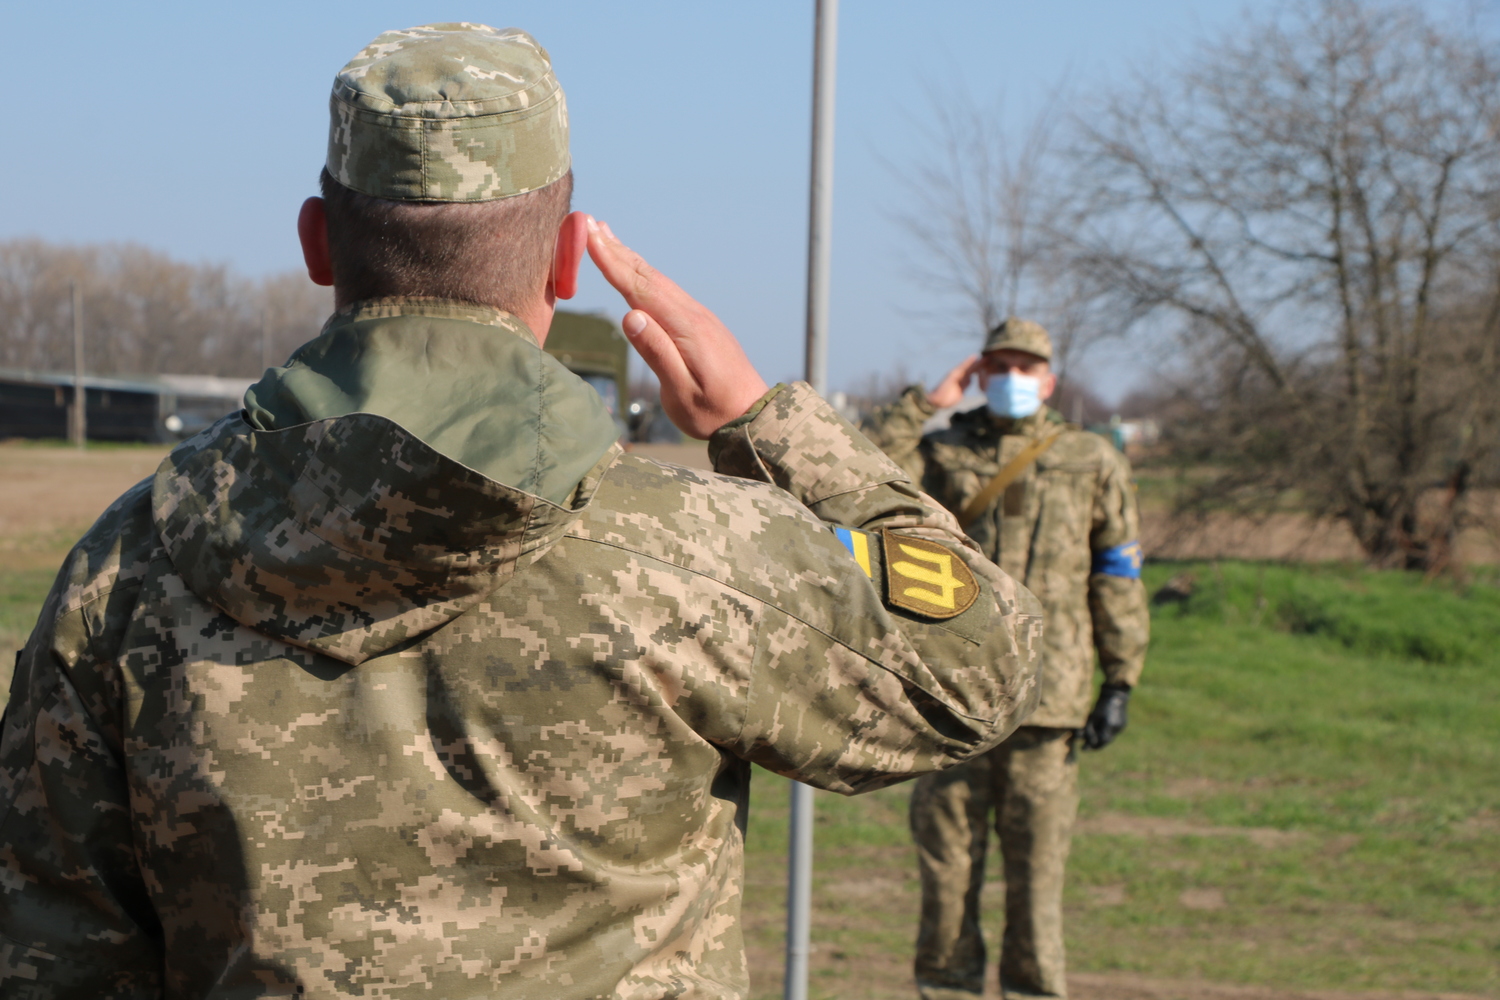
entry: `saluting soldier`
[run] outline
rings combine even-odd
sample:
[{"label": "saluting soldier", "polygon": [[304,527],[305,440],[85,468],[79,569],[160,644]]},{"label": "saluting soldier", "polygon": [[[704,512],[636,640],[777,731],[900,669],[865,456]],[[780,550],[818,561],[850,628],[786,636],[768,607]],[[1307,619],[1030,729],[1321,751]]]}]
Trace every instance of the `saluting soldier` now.
[{"label": "saluting soldier", "polygon": [[[927,1000],[977,997],[983,992],[986,955],[978,919],[990,820],[993,816],[1003,857],[1006,892],[1000,982],[1004,997],[1066,997],[1062,904],[1064,870],[1077,808],[1077,748],[1101,749],[1125,729],[1127,701],[1142,672],[1150,622],[1140,575],[1137,508],[1128,460],[1103,438],[1070,424],[1044,404],[1056,387],[1050,336],[1038,323],[1010,317],[989,333],[981,353],[960,363],[930,393],[915,385],[868,422],[864,430],[930,494],[950,509],[985,554],[1031,590],[1043,603],[1045,630],[1041,704],[1025,725],[993,751],[965,765],[920,779],[913,791],[910,820],[919,851],[923,898],[915,968],[919,992]],[[924,436],[922,426],[938,409],[956,405],[976,378],[988,405],[955,415],[949,428]],[[1105,679],[1095,701],[1093,691],[1095,656]]]},{"label": "saluting soldier", "polygon": [[[804,383],[767,387],[718,318],[571,205],[566,104],[545,50],[525,32],[457,22],[383,33],[335,76],[323,196],[305,202],[297,225],[310,278],[334,287],[336,310],[320,334],[256,383],[240,410],[175,449],[154,476],[121,496],[69,555],[19,661],[0,737],[0,996],[47,1000],[184,997],[739,998],[749,991],[739,912],[751,763],[846,794],[962,762],[1001,741],[1035,703],[1040,640],[1037,602],[978,553],[950,517]],[[557,299],[572,296],[585,251],[633,307],[621,325],[661,379],[664,408],[685,431],[709,439],[716,475],[621,453],[615,425],[595,391],[542,350]],[[274,140],[279,119],[270,113],[245,124]]]}]

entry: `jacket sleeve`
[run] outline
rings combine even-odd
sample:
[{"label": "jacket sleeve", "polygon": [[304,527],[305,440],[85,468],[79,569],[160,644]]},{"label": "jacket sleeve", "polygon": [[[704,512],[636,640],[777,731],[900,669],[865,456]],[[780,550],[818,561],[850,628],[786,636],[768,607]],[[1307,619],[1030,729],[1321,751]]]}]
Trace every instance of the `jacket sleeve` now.
[{"label": "jacket sleeve", "polygon": [[128,791],[124,774],[122,732],[111,671],[91,647],[85,615],[77,611],[57,616],[62,577],[42,612],[41,623],[18,658],[0,740],[0,996],[45,1000],[143,1000],[162,996],[160,933],[135,856]]},{"label": "jacket sleeve", "polygon": [[[1035,597],[983,557],[947,512],[915,487],[907,475],[805,384],[776,387],[746,415],[717,432],[709,447],[717,471],[778,485],[814,516],[785,519],[783,548],[794,551],[806,585],[766,609],[749,693],[745,724],[734,752],[779,773],[831,790],[852,794],[955,764],[985,751],[1007,736],[1036,705],[1041,653],[1041,611]],[[937,568],[948,553],[971,572],[978,594],[966,611],[937,620],[903,610],[891,599],[892,581],[882,547],[895,543],[886,531],[939,544]],[[835,537],[834,526],[859,530],[864,541],[857,553]]]},{"label": "jacket sleeve", "polygon": [[924,389],[916,384],[906,388],[896,400],[875,412],[862,423],[861,429],[866,436],[904,471],[912,483],[925,486],[926,462],[922,441],[924,424],[936,410],[929,402]]},{"label": "jacket sleeve", "polygon": [[1139,517],[1129,462],[1113,448],[1108,448],[1103,472],[1096,496],[1090,542],[1093,556],[1088,595],[1095,647],[1107,683],[1136,686],[1142,673],[1150,626],[1145,590],[1140,577],[1143,555],[1139,542]]}]

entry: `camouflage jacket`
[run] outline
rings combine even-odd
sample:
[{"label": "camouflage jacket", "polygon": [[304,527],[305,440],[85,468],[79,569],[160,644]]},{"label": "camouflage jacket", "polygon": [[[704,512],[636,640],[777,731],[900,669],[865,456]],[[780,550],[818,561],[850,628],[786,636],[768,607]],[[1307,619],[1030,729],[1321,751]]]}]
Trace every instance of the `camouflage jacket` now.
[{"label": "camouflage jacket", "polygon": [[[952,521],[804,384],[779,387],[710,442],[719,476],[623,455],[599,399],[507,315],[450,303],[395,300],[352,308],[246,395],[247,408],[176,448],[155,474],[113,503],[67,558],[17,666],[0,740],[0,994],[9,1000],[285,996],[596,998],[741,997],[748,991],[739,915],[750,763],[847,794],[963,761],[1003,739],[1036,703],[1041,613],[1033,597],[981,557]],[[888,602],[890,543],[950,564],[940,578],[970,588],[962,614],[914,615]]]},{"label": "camouflage jacket", "polygon": [[1141,675],[1149,633],[1149,614],[1140,575],[1137,508],[1128,460],[1101,437],[1068,424],[1050,407],[1022,420],[996,418],[985,406],[955,415],[949,428],[924,436],[921,428],[934,411],[921,387],[913,387],[866,423],[865,432],[933,497],[956,513],[988,484],[1001,468],[1033,441],[1061,431],[1061,437],[966,529],[985,555],[1034,593],[1044,606],[1045,653],[1041,702],[1027,725],[1081,727],[1092,705],[1095,653],[1107,681],[1135,685]]}]

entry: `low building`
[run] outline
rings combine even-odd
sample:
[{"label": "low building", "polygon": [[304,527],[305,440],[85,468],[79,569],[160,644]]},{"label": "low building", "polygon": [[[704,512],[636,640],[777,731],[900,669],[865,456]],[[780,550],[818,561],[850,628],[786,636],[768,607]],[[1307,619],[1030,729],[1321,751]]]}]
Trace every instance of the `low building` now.
[{"label": "low building", "polygon": [[[191,375],[85,376],[83,380],[88,440],[169,443],[192,436],[225,415],[241,409],[244,392],[258,379]],[[597,391],[624,433],[629,345],[615,323],[603,316],[557,310],[545,348]],[[0,438],[68,439],[70,414],[75,378],[69,373],[0,369]]]},{"label": "low building", "polygon": [[[185,375],[161,375],[128,377],[83,376],[87,438],[103,441],[172,442],[193,435],[224,415],[240,408],[244,392],[255,380]],[[69,414],[73,402],[74,379],[71,374],[0,369],[0,438],[68,438]]]}]

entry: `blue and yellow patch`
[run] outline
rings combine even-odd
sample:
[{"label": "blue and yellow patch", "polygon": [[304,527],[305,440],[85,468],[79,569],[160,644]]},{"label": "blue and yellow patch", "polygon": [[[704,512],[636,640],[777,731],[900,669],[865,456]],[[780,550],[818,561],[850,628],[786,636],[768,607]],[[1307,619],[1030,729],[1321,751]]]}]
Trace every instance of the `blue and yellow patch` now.
[{"label": "blue and yellow patch", "polygon": [[873,578],[873,574],[870,556],[870,545],[868,533],[854,529],[836,527],[833,531],[839,540],[851,553],[867,578]]},{"label": "blue and yellow patch", "polygon": [[980,589],[974,576],[957,552],[947,546],[921,538],[882,530],[880,539],[872,542],[872,534],[858,529],[834,527],[834,534],[850,553],[867,578],[874,579],[873,545],[884,545],[877,551],[884,561],[887,604],[931,618],[946,619],[956,617],[975,603]]},{"label": "blue and yellow patch", "polygon": [[1093,557],[1092,573],[1132,579],[1140,579],[1143,560],[1143,552],[1138,541],[1133,540],[1126,543],[1096,552]]}]

